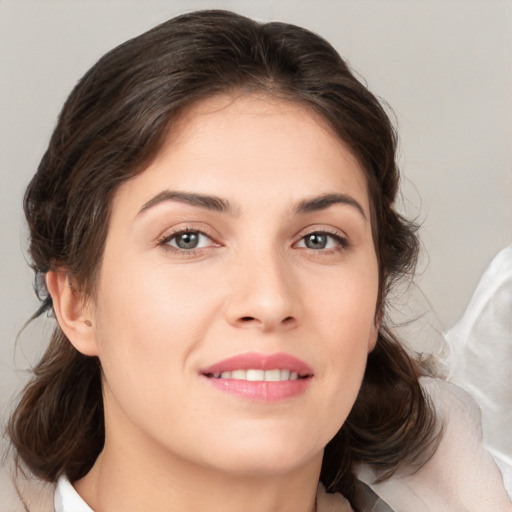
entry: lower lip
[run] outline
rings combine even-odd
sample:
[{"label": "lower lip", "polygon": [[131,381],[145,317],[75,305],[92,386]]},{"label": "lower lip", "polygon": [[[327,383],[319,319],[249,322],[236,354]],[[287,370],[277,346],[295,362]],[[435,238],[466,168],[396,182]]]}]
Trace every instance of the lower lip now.
[{"label": "lower lip", "polygon": [[248,400],[266,402],[277,402],[282,401],[296,397],[304,393],[311,382],[311,378],[307,378],[287,381],[251,381],[231,379],[214,378],[204,377],[214,386],[222,391],[244,398]]}]

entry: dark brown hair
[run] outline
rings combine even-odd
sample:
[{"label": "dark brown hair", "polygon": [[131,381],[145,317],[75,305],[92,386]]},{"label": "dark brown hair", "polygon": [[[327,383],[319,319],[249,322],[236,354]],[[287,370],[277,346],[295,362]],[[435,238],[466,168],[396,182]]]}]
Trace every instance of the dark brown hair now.
[{"label": "dark brown hair", "polygon": [[[338,53],[322,38],[302,28],[284,23],[260,23],[227,11],[201,11],[176,17],[110,51],[81,79],[66,101],[46,152],[25,194],[25,211],[30,231],[30,252],[36,277],[36,290],[43,304],[33,317],[53,309],[43,276],[50,270],[65,267],[83,296],[92,296],[106,237],[112,198],[120,184],[142,172],[158,152],[178,115],[197,101],[216,94],[240,91],[258,91],[303,104],[322,116],[349,147],[366,170],[372,213],[372,229],[379,265],[378,315],[383,315],[388,290],[397,278],[414,270],[418,246],[414,224],[408,222],[393,209],[400,176],[395,162],[396,136],[389,119],[378,100],[353,75]],[[87,474],[103,446],[104,432],[100,364],[97,358],[85,356],[76,351],[57,325],[50,343],[11,418],[8,431],[19,458],[36,475],[52,482],[64,473],[73,481]],[[346,422],[326,449],[320,479],[330,491],[340,491],[350,499],[354,490],[353,464],[364,462],[382,469],[385,478],[400,466],[422,461],[432,445],[436,419],[417,382],[421,371],[385,326],[381,327],[376,347],[369,356],[362,389]]]}]

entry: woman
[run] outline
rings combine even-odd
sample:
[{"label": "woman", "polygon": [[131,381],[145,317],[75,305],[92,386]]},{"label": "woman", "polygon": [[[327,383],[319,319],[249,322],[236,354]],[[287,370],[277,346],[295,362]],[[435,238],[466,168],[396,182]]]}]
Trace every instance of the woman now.
[{"label": "woman", "polygon": [[[261,24],[226,11],[206,11],[179,16],[109,52],[83,77],[66,102],[47,151],[24,199],[31,236],[31,254],[42,305],[36,315],[52,311],[58,320],[52,340],[8,425],[18,468],[26,469],[42,482],[59,482],[43,492],[58,511],[167,510],[391,510],[354,476],[357,467],[373,468],[382,481],[401,469],[421,466],[434,454],[442,430],[419,382],[420,366],[410,359],[385,326],[385,298],[395,279],[413,270],[417,251],[416,228],[393,209],[398,183],[393,126],[377,100],[352,74],[330,44],[302,28],[278,23]],[[41,498],[33,482],[16,475],[14,480],[20,500],[28,510]]]}]

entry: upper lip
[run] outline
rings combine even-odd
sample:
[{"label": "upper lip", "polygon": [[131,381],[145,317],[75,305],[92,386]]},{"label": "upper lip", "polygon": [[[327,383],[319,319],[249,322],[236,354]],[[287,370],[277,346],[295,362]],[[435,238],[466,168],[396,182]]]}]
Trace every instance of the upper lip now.
[{"label": "upper lip", "polygon": [[256,369],[264,370],[283,369],[295,372],[302,376],[308,375],[309,376],[313,374],[311,367],[301,360],[288,354],[284,353],[264,354],[251,352],[234,356],[223,360],[201,370],[202,375],[212,375],[230,371]]}]

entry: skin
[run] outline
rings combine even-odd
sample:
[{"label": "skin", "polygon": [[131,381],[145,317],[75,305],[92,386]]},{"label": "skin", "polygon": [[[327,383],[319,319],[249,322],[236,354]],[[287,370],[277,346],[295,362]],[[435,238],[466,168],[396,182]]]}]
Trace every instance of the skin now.
[{"label": "skin", "polygon": [[[106,421],[106,446],[89,474],[73,485],[96,512],[185,510],[190,511],[313,511],[324,447],[342,425],[354,402],[363,377],[367,355],[376,342],[377,261],[371,233],[369,200],[364,170],[349,150],[318,116],[299,105],[259,95],[241,95],[234,97],[217,97],[201,102],[182,117],[152,164],[134,179],[122,185],[116,194],[95,296],[85,302],[72,291],[65,270],[49,273],[47,280],[61,328],[79,351],[99,357],[103,368]],[[267,354],[283,352],[304,360],[314,372],[304,393],[278,402],[251,401],[219,390],[202,375],[200,370],[221,360],[248,352]],[[230,203],[230,211],[222,212],[176,200],[154,201],[168,190],[214,196]],[[309,211],[297,212],[302,202],[336,192],[352,200]],[[199,248],[180,251],[174,232],[185,229],[202,231]],[[326,247],[308,247],[306,234],[327,232]]]}]

